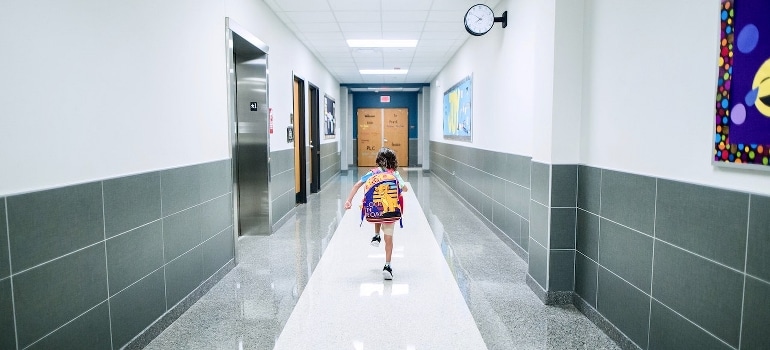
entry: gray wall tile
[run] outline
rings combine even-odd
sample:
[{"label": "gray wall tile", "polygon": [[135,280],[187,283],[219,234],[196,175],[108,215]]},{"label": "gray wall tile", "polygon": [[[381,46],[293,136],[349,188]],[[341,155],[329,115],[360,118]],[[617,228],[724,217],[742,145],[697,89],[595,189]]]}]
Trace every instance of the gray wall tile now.
[{"label": "gray wall tile", "polygon": [[106,235],[108,238],[161,218],[161,205],[160,172],[149,173],[108,180],[104,181],[104,210]]},{"label": "gray wall tile", "polygon": [[650,287],[652,270],[653,238],[606,220],[602,219],[601,224],[599,248],[599,263],[606,268],[645,292],[650,294]]},{"label": "gray wall tile", "polygon": [[167,307],[170,309],[191,292],[203,281],[202,268],[202,256],[200,246],[182,255],[175,260],[170,262],[165,266],[166,274],[166,289]]},{"label": "gray wall tile", "polygon": [[751,195],[751,201],[749,219],[748,248],[746,266],[746,273],[756,276],[770,282],[770,214],[770,197]]},{"label": "gray wall tile", "polygon": [[505,182],[505,200],[504,202],[505,206],[524,218],[529,218],[529,204],[530,200],[529,195],[529,190],[519,185],[509,182]]},{"label": "gray wall tile", "polygon": [[234,248],[233,233],[232,229],[228,229],[221,232],[201,245],[203,260],[202,264],[204,279],[212,275],[228,262],[234,258]]},{"label": "gray wall tile", "polygon": [[5,198],[0,197],[0,279],[10,276],[10,263],[8,251],[8,243],[7,228],[5,204]]},{"label": "gray wall tile", "polygon": [[528,157],[516,155],[509,155],[510,163],[510,167],[512,170],[514,176],[511,180],[516,183],[526,188],[531,188],[531,157]]},{"label": "gray wall tile", "polygon": [[201,243],[201,220],[200,207],[195,207],[162,219],[163,221],[163,230],[165,257],[166,262],[170,261],[174,259],[197,245]]},{"label": "gray wall tile", "polygon": [[737,347],[739,335],[743,278],[742,274],[659,241],[655,245],[654,267],[652,295],[656,299],[730,344]]},{"label": "gray wall tile", "polygon": [[179,168],[165,170],[161,171],[162,216],[167,216],[201,203],[200,191],[201,185],[201,171],[195,166],[188,166]]},{"label": "gray wall tile", "polygon": [[653,299],[651,309],[650,332],[650,349],[719,349],[728,350],[732,348],[688,321]]},{"label": "gray wall tile", "polygon": [[548,251],[544,248],[535,242],[529,242],[529,248],[528,252],[529,254],[528,271],[535,281],[539,283],[544,290],[547,290],[547,285],[546,281],[547,275],[547,257]]},{"label": "gray wall tile", "polygon": [[[493,218],[492,223],[504,233],[509,236],[509,232],[513,232],[512,226],[513,224],[513,217],[519,218],[518,216],[510,211],[502,205],[497,203],[492,203],[493,213]],[[518,229],[518,222],[517,227]]]},{"label": "gray wall tile", "polygon": [[550,174],[551,168],[549,164],[547,164],[536,162],[532,162],[531,185],[531,196],[533,200],[545,205],[550,206]]},{"label": "gray wall tile", "polygon": [[575,250],[550,250],[549,289],[549,291],[574,291],[574,283],[575,267],[574,263],[575,259]]},{"label": "gray wall tile", "polygon": [[660,180],[658,187],[658,216],[656,220],[656,237],[663,240],[740,270],[744,270],[746,244],[747,218],[749,196],[746,194],[702,186],[664,180]]},{"label": "gray wall tile", "polygon": [[530,236],[545,247],[549,247],[548,242],[549,223],[548,220],[548,209],[541,204],[533,201],[531,203],[530,232]]},{"label": "gray wall tile", "polygon": [[110,239],[106,242],[107,248],[107,260],[109,276],[109,289],[112,296],[151,272],[163,266],[163,243],[162,222],[158,221]]},{"label": "gray wall tile", "polygon": [[598,270],[598,264],[584,256],[583,254],[577,253],[575,263],[575,292],[582,298],[596,309],[597,278]]},{"label": "gray wall tile", "polygon": [[102,187],[100,181],[81,185],[78,185],[9,197],[7,199],[10,243],[13,271],[21,271],[97,242],[104,239],[104,232],[102,198]]},{"label": "gray wall tile", "polygon": [[550,249],[574,249],[576,236],[575,232],[576,226],[576,208],[551,208],[550,243]]},{"label": "gray wall tile", "polygon": [[595,261],[598,261],[599,239],[600,218],[593,214],[579,209],[577,212],[576,239],[576,249]]},{"label": "gray wall tile", "polygon": [[649,319],[650,297],[614,275],[607,270],[600,267],[599,272],[597,302],[597,310],[616,326],[622,332],[643,349],[647,348],[647,341],[649,326]]},{"label": "gray wall tile", "polygon": [[655,204],[656,182],[655,178],[606,170],[603,169],[601,187],[601,216],[645,233],[652,235],[655,217]]},{"label": "gray wall tile", "polygon": [[530,224],[529,220],[522,220],[521,223],[521,239],[520,244],[525,251],[528,251],[529,241],[531,237],[530,234]]},{"label": "gray wall tile", "polygon": [[578,166],[578,207],[595,214],[600,214],[601,177],[602,173],[601,169],[582,165]]},{"label": "gray wall tile", "polygon": [[210,201],[201,205],[200,209],[201,213],[201,230],[202,240],[205,240],[220,232],[233,224],[232,201],[230,194]]},{"label": "gray wall tile", "polygon": [[27,349],[55,349],[59,350],[106,349],[111,349],[109,311],[107,302],[105,301],[65,326],[55,331]]},{"label": "gray wall tile", "polygon": [[551,184],[552,188],[551,195],[551,207],[576,207],[577,203],[577,165],[552,165],[552,177]]},{"label": "gray wall tile", "polygon": [[164,278],[164,273],[161,269],[144,278],[135,284],[112,297],[110,301],[113,341],[115,348],[120,348],[163,314],[166,310]]},{"label": "gray wall tile", "polygon": [[768,332],[768,325],[770,325],[770,294],[770,284],[748,277],[746,280],[745,295],[741,346],[742,349],[759,349],[766,348],[770,342],[770,332]]},{"label": "gray wall tile", "polygon": [[9,278],[0,280],[0,310],[3,312],[0,312],[0,349],[16,349],[16,345],[14,324],[11,285]]},{"label": "gray wall tile", "polygon": [[203,202],[220,196],[226,193],[231,192],[233,183],[231,163],[230,159],[216,161],[202,164],[196,166],[199,173],[200,195],[200,201]]},{"label": "gray wall tile", "polygon": [[510,238],[515,242],[519,242],[521,233],[520,224],[520,217],[508,209],[501,205],[495,205],[494,222],[496,226],[502,230],[504,234]]},{"label": "gray wall tile", "polygon": [[103,244],[98,244],[14,276],[14,286],[18,337],[20,347],[25,347],[72,319],[103,301],[107,298],[107,279],[105,263],[105,248]]}]

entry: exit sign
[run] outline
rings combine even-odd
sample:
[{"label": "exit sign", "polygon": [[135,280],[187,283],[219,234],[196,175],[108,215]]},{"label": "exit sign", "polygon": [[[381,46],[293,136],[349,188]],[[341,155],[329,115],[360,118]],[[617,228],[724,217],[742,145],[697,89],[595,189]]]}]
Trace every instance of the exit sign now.
[{"label": "exit sign", "polygon": [[389,103],[390,101],[390,96],[380,96],[380,102],[383,103]]}]

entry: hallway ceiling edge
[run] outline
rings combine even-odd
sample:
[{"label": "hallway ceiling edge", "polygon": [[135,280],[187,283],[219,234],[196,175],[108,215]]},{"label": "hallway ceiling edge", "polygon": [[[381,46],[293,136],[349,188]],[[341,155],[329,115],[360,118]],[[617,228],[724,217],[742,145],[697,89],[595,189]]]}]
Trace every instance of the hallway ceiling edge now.
[{"label": "hallway ceiling edge", "polygon": [[[384,84],[429,83],[470,36],[465,30],[463,18],[468,8],[477,3],[482,3],[494,8],[501,0],[263,0],[341,84]],[[345,41],[350,39],[418,39],[418,45],[413,48],[350,48]],[[409,70],[405,75],[361,75],[359,69],[395,69]]]}]

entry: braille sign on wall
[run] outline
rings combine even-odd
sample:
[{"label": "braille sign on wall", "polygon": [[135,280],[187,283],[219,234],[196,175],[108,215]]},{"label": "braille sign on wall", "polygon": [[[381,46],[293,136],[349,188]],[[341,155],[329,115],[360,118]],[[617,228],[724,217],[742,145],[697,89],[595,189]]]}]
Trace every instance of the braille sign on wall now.
[{"label": "braille sign on wall", "polygon": [[251,102],[250,105],[250,110],[253,111],[257,111],[258,109],[258,107],[257,102]]}]

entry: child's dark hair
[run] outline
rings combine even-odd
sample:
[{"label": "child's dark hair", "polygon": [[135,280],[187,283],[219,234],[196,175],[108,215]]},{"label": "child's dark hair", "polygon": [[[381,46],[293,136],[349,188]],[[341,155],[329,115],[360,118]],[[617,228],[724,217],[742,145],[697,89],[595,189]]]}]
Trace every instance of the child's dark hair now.
[{"label": "child's dark hair", "polygon": [[379,151],[376,160],[377,165],[383,168],[388,169],[395,169],[398,167],[398,163],[396,155],[394,151],[386,147],[382,147]]}]

